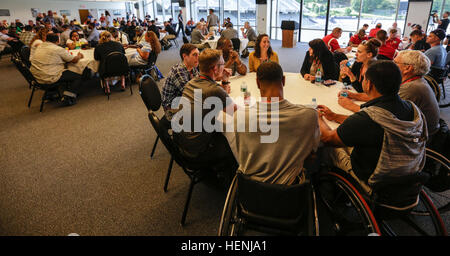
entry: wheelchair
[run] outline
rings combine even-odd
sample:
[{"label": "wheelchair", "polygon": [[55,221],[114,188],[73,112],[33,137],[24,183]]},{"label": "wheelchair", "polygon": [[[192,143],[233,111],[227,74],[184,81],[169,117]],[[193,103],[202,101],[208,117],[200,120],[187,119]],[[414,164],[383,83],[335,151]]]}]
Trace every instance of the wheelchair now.
[{"label": "wheelchair", "polygon": [[337,168],[322,167],[321,170],[310,175],[305,182],[299,185],[291,185],[267,184],[255,181],[239,172],[236,176],[230,188],[226,199],[219,227],[219,236],[226,236],[270,234],[274,235],[299,235],[316,236],[320,235],[355,236],[377,236],[384,235],[391,236],[418,235],[433,236],[448,235],[445,226],[435,206],[422,186],[429,179],[425,172],[393,180],[389,183],[380,184],[374,187],[372,193],[368,193],[351,175]]}]

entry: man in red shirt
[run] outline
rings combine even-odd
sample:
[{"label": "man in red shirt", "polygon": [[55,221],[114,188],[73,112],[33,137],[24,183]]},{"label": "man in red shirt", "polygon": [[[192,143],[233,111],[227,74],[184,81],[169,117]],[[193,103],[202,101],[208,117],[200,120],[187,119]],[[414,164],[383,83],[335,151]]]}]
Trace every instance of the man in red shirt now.
[{"label": "man in red shirt", "polygon": [[350,46],[355,47],[356,47],[361,43],[366,40],[368,40],[368,37],[367,37],[364,29],[360,29],[357,34],[353,35],[350,39]]},{"label": "man in red shirt", "polygon": [[374,29],[370,30],[369,35],[368,37],[370,38],[368,39],[376,37],[377,32],[381,29],[382,25],[381,23],[377,23],[376,27]]},{"label": "man in red shirt", "polygon": [[325,43],[329,49],[332,53],[337,52],[341,52],[345,53],[351,51],[351,46],[350,46],[346,48],[340,48],[340,46],[337,40],[338,39],[341,37],[342,33],[342,29],[338,27],[337,27],[332,30],[332,33],[326,36],[322,39]]},{"label": "man in red shirt", "polygon": [[397,36],[397,31],[396,29],[392,29],[391,28],[389,37],[386,41],[386,45],[387,45],[393,48],[393,49],[397,50],[399,45],[401,42],[401,41]]}]

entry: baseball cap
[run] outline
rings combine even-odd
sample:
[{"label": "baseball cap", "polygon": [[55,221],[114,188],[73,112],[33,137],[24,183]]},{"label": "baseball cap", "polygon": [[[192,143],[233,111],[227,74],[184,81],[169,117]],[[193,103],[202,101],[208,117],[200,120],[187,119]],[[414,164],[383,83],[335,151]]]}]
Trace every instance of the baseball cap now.
[{"label": "baseball cap", "polygon": [[444,30],[440,29],[436,29],[436,30],[429,32],[434,34],[441,40],[443,40],[445,38],[446,34]]}]

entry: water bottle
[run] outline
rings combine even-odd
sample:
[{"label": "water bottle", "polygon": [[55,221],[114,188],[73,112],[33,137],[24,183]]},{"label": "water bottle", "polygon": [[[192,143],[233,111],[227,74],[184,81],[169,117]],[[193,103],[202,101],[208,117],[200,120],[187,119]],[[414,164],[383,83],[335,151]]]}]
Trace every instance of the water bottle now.
[{"label": "water bottle", "polygon": [[315,79],[316,83],[321,83],[322,81],[322,72],[320,70],[320,68],[319,68],[316,73],[315,75]]},{"label": "water bottle", "polygon": [[241,92],[243,93],[247,92],[247,86],[246,82],[242,82],[241,85]]},{"label": "water bottle", "polygon": [[316,98],[312,98],[311,105],[312,108],[316,109],[317,107],[317,103]]},{"label": "water bottle", "polygon": [[352,58],[348,60],[347,65],[349,67],[351,67],[354,63],[356,60],[355,58]]}]

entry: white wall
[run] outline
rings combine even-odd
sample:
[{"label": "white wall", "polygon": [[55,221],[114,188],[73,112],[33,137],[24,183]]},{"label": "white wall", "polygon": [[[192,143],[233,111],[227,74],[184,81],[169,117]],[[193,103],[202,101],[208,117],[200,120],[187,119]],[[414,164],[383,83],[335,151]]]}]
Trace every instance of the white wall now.
[{"label": "white wall", "polygon": [[[0,21],[5,19],[9,22],[13,21],[18,18],[25,24],[29,19],[36,20],[32,17],[31,8],[37,8],[41,12],[47,13],[48,10],[56,11],[60,16],[60,10],[70,10],[71,14],[72,15],[67,18],[80,20],[78,9],[97,9],[108,10],[113,18],[118,17],[126,17],[125,2],[97,2],[81,1],[59,0],[0,0],[0,9],[10,9],[10,16],[0,16]],[[120,9],[122,14],[114,17],[112,10]],[[95,16],[97,14],[91,13]]]}]

